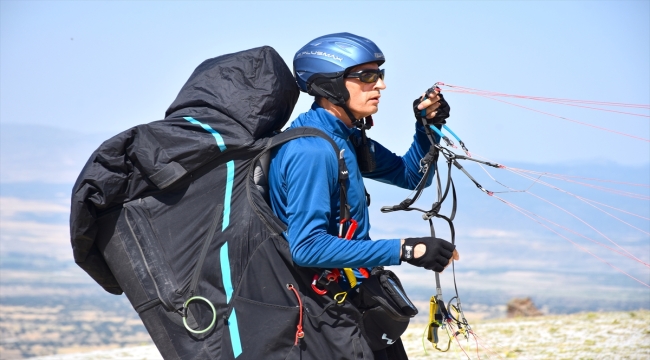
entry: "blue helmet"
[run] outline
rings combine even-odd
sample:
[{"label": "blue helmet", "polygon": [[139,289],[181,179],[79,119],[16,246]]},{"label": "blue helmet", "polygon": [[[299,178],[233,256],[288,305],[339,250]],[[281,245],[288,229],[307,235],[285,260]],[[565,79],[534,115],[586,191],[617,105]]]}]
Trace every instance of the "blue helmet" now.
[{"label": "blue helmet", "polygon": [[321,95],[312,93],[310,86],[314,79],[314,75],[318,74],[329,79],[342,78],[346,70],[357,65],[374,62],[380,65],[384,63],[385,59],[382,52],[375,43],[363,37],[348,33],[337,33],[321,36],[311,41],[296,53],[293,60],[294,74],[300,89],[313,95]]}]

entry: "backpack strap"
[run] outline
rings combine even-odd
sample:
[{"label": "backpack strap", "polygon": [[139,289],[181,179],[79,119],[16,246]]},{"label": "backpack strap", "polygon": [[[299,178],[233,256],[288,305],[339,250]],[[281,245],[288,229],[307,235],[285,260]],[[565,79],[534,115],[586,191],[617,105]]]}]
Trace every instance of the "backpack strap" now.
[{"label": "backpack strap", "polygon": [[[342,220],[350,217],[350,208],[347,201],[346,181],[348,178],[348,169],[337,145],[327,134],[320,130],[312,127],[299,127],[290,129],[269,138],[261,151],[254,158],[248,174],[249,181],[254,187],[255,183],[255,165],[259,162],[261,158],[269,153],[273,149],[292,140],[303,137],[318,137],[327,141],[331,146],[338,160],[338,180],[340,188],[340,212]],[[264,216],[265,212],[260,209],[261,205],[251,201],[254,210],[268,227],[279,230],[278,227],[284,227],[285,225]],[[251,185],[249,185],[246,190],[251,198],[250,189]]]},{"label": "backpack strap", "polygon": [[269,142],[260,155],[278,146],[286,143],[292,140],[303,137],[319,137],[327,141],[335,152],[338,162],[338,179],[340,190],[340,219],[349,219],[350,215],[350,207],[347,200],[347,196],[346,181],[349,177],[349,173],[342,154],[337,145],[327,134],[320,130],[312,127],[299,127],[290,129],[270,138]]}]

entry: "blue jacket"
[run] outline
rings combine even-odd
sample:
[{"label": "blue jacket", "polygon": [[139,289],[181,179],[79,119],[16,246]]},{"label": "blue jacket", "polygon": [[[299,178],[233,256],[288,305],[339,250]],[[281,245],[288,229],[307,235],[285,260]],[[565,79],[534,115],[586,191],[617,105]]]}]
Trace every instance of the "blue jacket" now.
[{"label": "blue jacket", "polygon": [[[339,206],[338,166],[336,156],[330,145],[324,140],[316,137],[299,138],[286,143],[272,153],[269,174],[270,197],[273,211],[288,227],[285,236],[289,243],[294,262],[300,266],[324,268],[352,268],[396,265],[400,263],[400,239],[392,239],[371,241],[369,218],[362,175],[357,164],[355,151],[350,138],[358,129],[348,128],[344,123],[314,102],[310,111],[302,114],[292,122],[291,128],[305,126],[317,128],[329,135],[344,153],[345,161],[349,171],[348,202],[351,208],[351,218],[358,222],[358,227],[351,241],[338,238]],[[374,141],[377,167],[375,171],[362,174],[365,177],[404,188],[414,189],[422,178],[419,162],[429,150],[430,144],[422,125],[416,123],[416,131],[412,145],[406,154],[400,157]]]}]

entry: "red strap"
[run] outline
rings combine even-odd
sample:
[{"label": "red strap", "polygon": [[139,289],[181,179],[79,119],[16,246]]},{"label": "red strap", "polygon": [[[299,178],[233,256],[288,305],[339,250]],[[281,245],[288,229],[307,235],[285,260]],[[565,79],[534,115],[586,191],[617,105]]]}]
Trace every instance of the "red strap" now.
[{"label": "red strap", "polygon": [[298,292],[292,284],[287,284],[287,288],[292,291],[293,291],[298,301],[299,305],[299,322],[297,326],[297,328],[294,346],[298,345],[300,339],[304,337],[304,332],[302,327],[303,317],[303,307],[301,299]]}]

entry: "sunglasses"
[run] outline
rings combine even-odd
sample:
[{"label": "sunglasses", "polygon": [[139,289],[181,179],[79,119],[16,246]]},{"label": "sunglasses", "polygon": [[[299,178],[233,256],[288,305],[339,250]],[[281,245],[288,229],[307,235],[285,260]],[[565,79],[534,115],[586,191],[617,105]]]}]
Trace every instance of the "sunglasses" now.
[{"label": "sunglasses", "polygon": [[381,79],[383,80],[385,75],[385,69],[366,69],[360,71],[348,74],[344,77],[349,78],[358,78],[361,82],[366,83],[374,83]]}]

